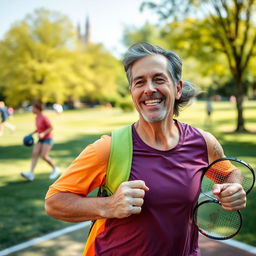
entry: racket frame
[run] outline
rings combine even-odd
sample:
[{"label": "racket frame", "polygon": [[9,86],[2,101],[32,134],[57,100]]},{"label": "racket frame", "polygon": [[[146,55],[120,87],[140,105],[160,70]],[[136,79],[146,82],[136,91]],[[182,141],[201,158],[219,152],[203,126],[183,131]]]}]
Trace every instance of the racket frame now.
[{"label": "racket frame", "polygon": [[236,211],[240,219],[240,223],[239,227],[236,232],[229,236],[219,237],[207,234],[208,233],[201,229],[197,223],[197,209],[202,205],[208,203],[215,203],[220,205],[221,207],[221,203],[218,200],[214,199],[208,199],[210,200],[206,200],[199,203],[197,205],[194,209],[193,214],[194,222],[196,225],[200,233],[205,236],[211,239],[218,240],[226,240],[231,238],[237,235],[239,232],[242,226],[243,220],[242,221],[242,216],[239,210]]},{"label": "racket frame", "polygon": [[[242,216],[239,210],[236,211],[239,216],[240,220],[240,225],[236,232],[233,234],[229,236],[223,237],[218,237],[211,235],[208,234],[198,226],[197,221],[197,210],[202,204],[211,203],[216,203],[220,205],[221,207],[221,205],[220,201],[215,198],[214,198],[206,193],[202,192],[201,188],[201,193],[209,198],[211,199],[206,200],[201,201],[203,202],[197,203],[197,204],[193,211],[193,215],[194,221],[200,233],[209,238],[216,240],[226,240],[231,238],[238,234],[242,226],[243,221],[242,220]],[[245,191],[247,195],[250,192],[254,186],[255,182],[255,174],[254,170],[249,164],[242,160],[237,158],[231,157],[222,157],[212,162],[203,172],[201,178],[201,185],[205,174],[208,170],[212,166],[218,162],[226,160],[233,161],[237,162],[244,165],[245,166],[251,171],[252,177],[252,184],[250,188],[246,191]]]},{"label": "racket frame", "polygon": [[[246,191],[245,191],[247,195],[250,192],[254,186],[255,182],[255,174],[254,170],[249,164],[242,160],[237,158],[231,157],[222,157],[224,158],[220,158],[214,161],[209,165],[208,166],[203,172],[201,178],[201,185],[205,174],[212,166],[218,162],[227,160],[232,161],[234,161],[240,163],[244,165],[251,171],[252,177],[252,184],[250,188]],[[201,191],[201,193],[205,195],[213,200],[215,200],[216,199],[212,197]]]}]

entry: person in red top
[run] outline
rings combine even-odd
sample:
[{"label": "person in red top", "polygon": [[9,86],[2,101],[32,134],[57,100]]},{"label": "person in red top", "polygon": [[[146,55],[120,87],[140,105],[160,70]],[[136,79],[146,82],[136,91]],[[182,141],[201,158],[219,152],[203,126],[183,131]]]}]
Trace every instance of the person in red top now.
[{"label": "person in red top", "polygon": [[55,165],[52,159],[49,155],[49,153],[53,145],[53,136],[52,132],[53,128],[51,123],[49,119],[42,113],[43,109],[43,104],[40,102],[34,102],[32,106],[32,112],[37,115],[36,116],[35,125],[36,123],[36,130],[29,134],[30,135],[37,133],[39,139],[37,144],[35,144],[33,149],[32,156],[31,168],[29,172],[21,172],[21,176],[26,179],[30,181],[34,181],[34,171],[39,157],[41,156],[44,161],[45,161],[53,168],[51,173],[49,177],[50,179],[54,179],[58,177],[60,173],[60,169]]}]

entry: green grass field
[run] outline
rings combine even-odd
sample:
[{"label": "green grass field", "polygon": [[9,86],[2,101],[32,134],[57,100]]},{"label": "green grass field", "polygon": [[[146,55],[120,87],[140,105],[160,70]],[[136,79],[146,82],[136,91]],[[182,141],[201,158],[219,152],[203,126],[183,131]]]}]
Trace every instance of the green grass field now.
[{"label": "green grass field", "polygon": [[[39,160],[36,170],[36,179],[32,182],[27,182],[22,179],[18,173],[29,170],[30,165],[31,149],[22,145],[22,139],[24,135],[30,132],[34,129],[34,115],[30,113],[16,113],[14,117],[11,121],[18,129],[12,133],[5,129],[5,133],[0,139],[0,250],[16,244],[17,244],[72,224],[56,220],[46,216],[44,209],[44,196],[51,182],[48,178],[50,171],[50,167],[41,160]],[[63,171],[78,154],[82,151],[84,147],[98,138],[103,134],[108,133],[112,130],[127,124],[134,122],[137,118],[136,112],[130,113],[124,113],[118,109],[106,109],[102,107],[100,108],[75,110],[65,111],[63,114],[59,115],[52,111],[45,111],[54,124],[55,144],[51,155]],[[205,106],[204,102],[198,102],[183,111],[178,119],[182,121],[211,132],[216,136],[223,145],[226,155],[240,158],[248,162],[256,169],[256,153],[255,149],[256,141],[256,102],[246,102],[245,107],[246,127],[255,133],[240,134],[231,132],[235,129],[236,112],[233,105],[228,102],[213,103],[214,111],[212,117],[212,121],[205,123]],[[248,207],[242,211],[244,218],[244,223],[241,232],[234,238],[255,246],[256,244],[256,224],[255,220],[256,200],[256,192],[255,188],[248,197]]]}]

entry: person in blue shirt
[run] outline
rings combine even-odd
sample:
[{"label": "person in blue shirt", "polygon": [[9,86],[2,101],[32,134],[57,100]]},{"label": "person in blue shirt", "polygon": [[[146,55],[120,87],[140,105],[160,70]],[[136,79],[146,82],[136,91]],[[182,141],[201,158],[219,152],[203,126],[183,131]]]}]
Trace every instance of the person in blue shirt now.
[{"label": "person in blue shirt", "polygon": [[8,110],[3,101],[0,101],[0,112],[1,116],[0,129],[0,136],[3,135],[4,129],[5,127],[9,129],[10,131],[14,131],[15,130],[15,126],[8,122],[9,116]]}]

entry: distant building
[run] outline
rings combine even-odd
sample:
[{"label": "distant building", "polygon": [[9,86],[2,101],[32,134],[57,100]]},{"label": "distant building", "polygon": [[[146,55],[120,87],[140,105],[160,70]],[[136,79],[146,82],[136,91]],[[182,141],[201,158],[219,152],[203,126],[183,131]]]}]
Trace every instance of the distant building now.
[{"label": "distant building", "polygon": [[90,43],[91,43],[91,26],[89,21],[89,17],[87,16],[85,24],[84,33],[81,31],[81,28],[80,23],[78,23],[77,28],[77,33],[78,39],[82,45],[86,46],[87,45]]}]

